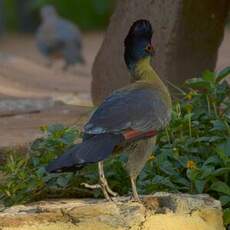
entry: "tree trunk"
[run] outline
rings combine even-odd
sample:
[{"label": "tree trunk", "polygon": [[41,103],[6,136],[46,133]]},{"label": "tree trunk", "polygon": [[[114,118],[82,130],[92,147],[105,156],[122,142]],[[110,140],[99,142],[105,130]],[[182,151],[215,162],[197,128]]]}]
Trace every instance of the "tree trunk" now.
[{"label": "tree trunk", "polygon": [[166,79],[175,84],[179,85],[187,79],[198,75],[206,69],[214,70],[217,58],[217,52],[223,37],[224,27],[230,1],[228,0],[161,0],[119,0],[101,48],[96,58],[92,72],[93,76],[92,85],[92,97],[95,104],[99,103],[115,89],[119,88],[129,83],[129,75],[123,59],[124,47],[123,42],[129,28],[134,21],[142,18],[150,20],[154,29],[153,43],[156,49],[156,54],[153,61],[153,65],[159,74],[161,78]]}]

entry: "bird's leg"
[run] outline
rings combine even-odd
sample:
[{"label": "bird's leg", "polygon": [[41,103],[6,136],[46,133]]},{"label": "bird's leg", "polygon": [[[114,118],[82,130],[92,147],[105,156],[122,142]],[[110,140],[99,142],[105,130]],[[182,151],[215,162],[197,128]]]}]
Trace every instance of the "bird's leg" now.
[{"label": "bird's leg", "polygon": [[106,200],[111,201],[113,200],[111,199],[110,195],[113,196],[117,196],[117,193],[113,192],[110,188],[106,179],[104,172],[103,165],[103,161],[99,162],[98,163],[99,176],[100,184],[90,185],[86,183],[82,183],[83,186],[90,189],[96,189],[100,188],[102,191]]},{"label": "bird's leg", "polygon": [[136,183],[136,178],[135,178],[131,176],[130,178],[131,182],[132,189],[133,199],[133,200],[137,202],[141,202],[141,201],[137,192]]},{"label": "bird's leg", "polygon": [[101,162],[98,162],[99,175],[100,181],[100,183],[103,191],[103,187],[105,189],[108,194],[115,197],[116,195],[117,197],[117,193],[116,193],[113,191],[111,189],[108,184],[107,180],[104,173],[103,161],[99,161]]}]

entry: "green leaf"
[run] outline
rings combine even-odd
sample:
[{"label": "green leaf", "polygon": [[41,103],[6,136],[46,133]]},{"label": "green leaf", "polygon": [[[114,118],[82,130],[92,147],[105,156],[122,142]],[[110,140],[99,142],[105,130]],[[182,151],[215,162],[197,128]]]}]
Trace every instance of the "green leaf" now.
[{"label": "green leaf", "polygon": [[49,126],[48,127],[48,131],[47,129],[48,133],[53,134],[51,133],[59,132],[63,131],[65,127],[64,126],[63,124],[53,124]]},{"label": "green leaf", "polygon": [[225,183],[221,181],[216,181],[218,182],[215,182],[211,185],[210,190],[211,190],[225,194],[229,195],[230,197],[230,187]]},{"label": "green leaf", "polygon": [[228,167],[226,168],[220,168],[216,170],[212,173],[212,176],[220,176],[229,172],[230,172],[230,168]]},{"label": "green leaf", "polygon": [[78,133],[73,130],[68,130],[68,131],[67,133],[66,131],[61,139],[62,140],[64,144],[69,145],[73,144],[77,137],[77,135]]},{"label": "green leaf", "polygon": [[171,188],[175,189],[176,187],[177,186],[173,184],[169,179],[169,178],[157,175],[153,178],[152,183],[154,184],[161,185]]},{"label": "green leaf", "polygon": [[190,186],[190,182],[188,180],[181,176],[177,176],[174,178],[173,176],[173,179],[174,183],[175,183],[186,186],[188,188]]},{"label": "green leaf", "polygon": [[69,179],[70,178],[62,176],[57,179],[57,184],[61,187],[66,187],[67,183],[68,185]]},{"label": "green leaf", "polygon": [[192,78],[194,79],[190,79],[186,81],[186,85],[187,85],[192,88],[195,89],[205,89],[209,90],[211,87],[211,86],[210,82],[207,81],[203,79],[199,78]]},{"label": "green leaf", "polygon": [[216,82],[219,82],[223,80],[229,75],[230,75],[230,66],[227,67],[218,73],[216,77]]},{"label": "green leaf", "polygon": [[36,172],[37,175],[41,177],[46,174],[46,171],[44,167],[40,167]]},{"label": "green leaf", "polygon": [[206,179],[211,176],[212,176],[213,172],[215,169],[213,166],[207,166],[203,165],[201,169],[201,177],[202,179]]},{"label": "green leaf", "polygon": [[220,196],[219,200],[221,201],[222,206],[228,205],[230,202],[230,196],[222,195],[224,196]]},{"label": "green leaf", "polygon": [[188,169],[187,172],[187,177],[193,182],[195,182],[199,177],[200,179],[200,171],[195,169]]},{"label": "green leaf", "polygon": [[216,152],[221,160],[223,161],[224,166],[229,166],[230,164],[230,150],[229,152],[230,146],[230,138],[227,139],[229,140],[227,140],[223,143],[218,145],[216,148]]},{"label": "green leaf", "polygon": [[195,187],[198,193],[203,193],[206,182],[205,180],[196,180],[195,183]]},{"label": "green leaf", "polygon": [[160,165],[160,169],[168,175],[172,176],[170,175],[176,175],[178,174],[173,167],[172,163],[168,162],[170,161],[166,161],[164,162]]},{"label": "green leaf", "polygon": [[207,70],[203,72],[202,77],[205,81],[214,82],[215,80],[216,73],[215,75],[215,73],[208,70]]},{"label": "green leaf", "polygon": [[204,162],[204,166],[211,165],[215,165],[219,163],[220,161],[218,157],[219,156],[213,155],[215,156],[211,156]]},{"label": "green leaf", "polygon": [[222,131],[226,130],[226,127],[223,121],[219,120],[215,120],[210,122],[213,124],[213,129],[212,127],[211,131],[219,130],[217,131]]},{"label": "green leaf", "polygon": [[225,226],[230,225],[230,208],[228,208],[224,210],[224,214],[223,219],[224,217],[224,224],[227,225]]}]

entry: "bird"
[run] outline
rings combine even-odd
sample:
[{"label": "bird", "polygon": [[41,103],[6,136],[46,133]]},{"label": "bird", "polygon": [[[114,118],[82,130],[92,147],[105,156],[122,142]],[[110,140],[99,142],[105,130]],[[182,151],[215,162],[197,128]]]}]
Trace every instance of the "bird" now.
[{"label": "bird", "polygon": [[47,57],[49,65],[52,65],[53,59],[62,59],[66,62],[63,68],[65,71],[71,65],[79,63],[85,64],[85,61],[82,54],[82,37],[79,28],[71,22],[59,16],[53,5],[47,5],[41,8],[41,17],[42,21],[36,32],[36,38],[37,46],[39,50],[43,56]]},{"label": "bird", "polygon": [[102,102],[102,103],[92,114],[88,121],[84,126],[82,143],[75,145],[56,159],[49,163],[46,168],[47,172],[52,173],[62,171],[80,170],[84,166],[89,164],[98,163],[100,185],[105,196],[108,200],[117,195],[110,188],[104,173],[103,164],[105,159],[114,153],[121,152],[125,152],[128,157],[126,165],[126,169],[130,178],[132,190],[132,197],[134,201],[141,202],[136,185],[136,179],[145,165],[151,155],[156,139],[157,134],[169,124],[171,118],[172,102],[169,90],[152,67],[151,62],[154,52],[154,48],[152,43],[153,29],[151,23],[145,19],[139,19],[133,23],[125,39],[124,46],[125,46],[124,59],[127,67],[132,77],[132,82],[128,85],[116,90]]}]

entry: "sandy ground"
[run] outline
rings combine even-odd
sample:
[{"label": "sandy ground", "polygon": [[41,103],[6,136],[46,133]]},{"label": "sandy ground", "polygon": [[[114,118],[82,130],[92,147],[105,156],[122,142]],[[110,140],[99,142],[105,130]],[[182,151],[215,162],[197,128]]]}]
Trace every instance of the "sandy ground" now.
[{"label": "sandy ground", "polygon": [[[77,66],[64,73],[61,68],[61,63],[56,63],[52,68],[48,68],[44,59],[38,52],[33,36],[13,34],[7,35],[0,40],[0,102],[7,100],[13,100],[8,103],[3,104],[3,112],[0,108],[0,125],[1,129],[0,138],[0,148],[9,146],[22,145],[31,141],[35,138],[40,135],[39,126],[52,123],[63,123],[69,125],[78,124],[79,126],[89,113],[89,108],[80,106],[86,106],[91,105],[90,91],[91,69],[94,59],[100,47],[103,40],[103,33],[96,32],[94,33],[88,33],[84,34],[84,54],[86,61],[86,66]],[[219,51],[219,56],[216,68],[218,70],[222,69],[230,64],[230,29],[226,31],[224,39]],[[36,100],[38,98],[44,100],[48,98],[54,101],[60,101],[65,103],[57,103],[37,109]],[[13,111],[10,107],[15,100],[15,98],[20,99],[20,111]],[[23,105],[23,99],[30,100],[29,106],[27,100]]]}]

